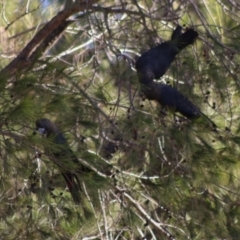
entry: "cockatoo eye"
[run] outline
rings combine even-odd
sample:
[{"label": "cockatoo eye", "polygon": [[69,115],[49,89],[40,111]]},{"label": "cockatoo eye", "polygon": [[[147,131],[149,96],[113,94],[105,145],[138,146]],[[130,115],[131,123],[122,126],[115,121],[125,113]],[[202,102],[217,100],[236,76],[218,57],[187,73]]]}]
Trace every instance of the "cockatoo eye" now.
[{"label": "cockatoo eye", "polygon": [[47,132],[46,131],[45,128],[38,128],[38,132],[43,135]]}]

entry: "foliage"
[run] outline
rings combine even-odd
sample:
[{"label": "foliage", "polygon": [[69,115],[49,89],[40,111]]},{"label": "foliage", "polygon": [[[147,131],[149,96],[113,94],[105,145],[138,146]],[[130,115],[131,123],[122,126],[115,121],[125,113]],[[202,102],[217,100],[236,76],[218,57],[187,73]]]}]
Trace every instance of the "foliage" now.
[{"label": "foliage", "polygon": [[[0,186],[1,192],[0,230],[2,239],[189,239],[238,239],[240,234],[239,220],[240,155],[239,140],[239,72],[240,6],[237,0],[225,0],[188,1],[178,0],[150,1],[144,0],[128,2],[116,1],[95,1],[84,9],[74,11],[74,6],[86,1],[66,1],[65,5],[60,1],[24,1],[3,1],[1,11],[0,45],[1,57],[0,89],[1,93],[0,130],[1,157],[0,162]],[[139,55],[160,42],[168,40],[177,24],[194,28],[199,34],[197,41],[179,54],[167,72],[159,81],[173,85],[199,107],[218,127],[217,132],[200,122],[191,122],[176,114],[163,111],[157,103],[142,99],[139,94],[139,84],[134,64]],[[48,141],[33,133],[35,129],[35,120],[44,116],[55,122],[67,138],[70,146],[79,159],[85,161],[99,174],[99,178],[91,176],[81,176],[83,192],[81,206],[74,204],[62,178],[55,165],[43,150]],[[69,21],[65,18],[60,21],[62,28],[53,27],[44,39],[35,39],[38,33],[65,10],[71,12]],[[27,45],[30,49],[31,38],[37,43],[27,57],[18,58]],[[16,59],[19,64],[12,64]]]}]

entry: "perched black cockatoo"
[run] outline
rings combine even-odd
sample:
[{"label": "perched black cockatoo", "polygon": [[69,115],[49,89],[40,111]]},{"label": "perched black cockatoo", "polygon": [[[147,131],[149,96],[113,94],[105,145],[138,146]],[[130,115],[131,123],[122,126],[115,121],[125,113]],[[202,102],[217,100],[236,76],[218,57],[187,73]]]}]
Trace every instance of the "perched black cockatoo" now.
[{"label": "perched black cockatoo", "polygon": [[80,184],[79,177],[81,173],[85,173],[92,172],[92,170],[80,163],[72,151],[67,143],[67,141],[63,134],[59,130],[55,124],[48,119],[45,118],[36,120],[36,129],[43,135],[47,137],[52,140],[53,144],[46,148],[47,153],[52,156],[51,160],[53,160],[58,166],[65,180],[75,203],[78,204],[80,203],[80,194],[81,188]]},{"label": "perched black cockatoo", "polygon": [[151,84],[145,84],[142,88],[142,92],[146,97],[148,99],[157,101],[160,105],[164,107],[180,113],[184,116],[191,120],[196,119],[202,116],[209,122],[212,127],[216,128],[216,127],[215,123],[210,120],[206,115],[202,113],[200,109],[196,106],[188,99],[183,95],[175,88],[165,84],[153,82],[149,83]]},{"label": "perched black cockatoo", "polygon": [[162,43],[142,54],[139,58],[136,63],[136,67],[140,83],[145,84],[151,83],[154,79],[158,79],[164,75],[170,66],[176,55],[183,49],[194,42],[194,40],[198,37],[198,33],[192,29],[185,30],[187,31],[182,34],[182,27],[178,25],[172,34],[171,40]]}]

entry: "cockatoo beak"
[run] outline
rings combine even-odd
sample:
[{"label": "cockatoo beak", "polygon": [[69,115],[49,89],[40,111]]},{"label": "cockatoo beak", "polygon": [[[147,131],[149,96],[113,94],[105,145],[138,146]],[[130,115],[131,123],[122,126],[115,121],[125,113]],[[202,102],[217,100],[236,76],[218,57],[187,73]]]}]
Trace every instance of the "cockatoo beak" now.
[{"label": "cockatoo beak", "polygon": [[45,128],[38,128],[38,132],[42,135],[44,135],[46,132]]}]

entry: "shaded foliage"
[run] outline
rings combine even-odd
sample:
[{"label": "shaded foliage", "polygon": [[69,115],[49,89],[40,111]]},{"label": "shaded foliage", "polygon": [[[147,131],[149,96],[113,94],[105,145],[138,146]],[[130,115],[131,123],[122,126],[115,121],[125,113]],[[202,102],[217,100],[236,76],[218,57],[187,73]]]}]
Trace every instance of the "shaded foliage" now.
[{"label": "shaded foliage", "polygon": [[[237,1],[208,0],[201,3],[194,1],[133,1],[128,3],[120,1],[96,2],[77,1],[67,1],[63,6],[61,1],[20,1],[6,1],[2,3],[0,47],[1,51],[0,112],[0,184],[1,194],[0,229],[2,238],[15,239],[175,239],[237,239],[240,234],[239,221],[239,142],[239,69],[240,7]],[[154,86],[168,83],[189,99],[210,119],[218,126],[217,132],[198,121],[193,122],[183,116],[166,111],[157,103],[143,98],[139,93],[141,88],[134,64],[140,55],[158,44],[169,40],[173,30],[179,25],[196,30],[199,36],[194,44],[181,51],[161,78],[152,82]],[[35,121],[39,118],[49,118],[61,129],[71,149],[78,159],[87,162],[96,176],[86,175],[81,182],[81,206],[75,205],[58,168],[43,149],[49,147],[54,150],[56,146],[40,136],[31,134],[35,131]]]}]

